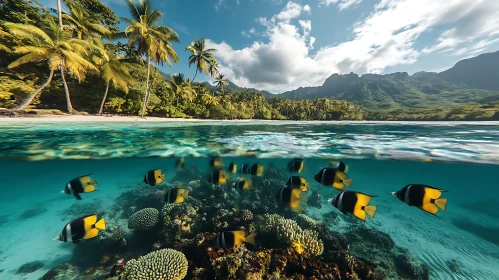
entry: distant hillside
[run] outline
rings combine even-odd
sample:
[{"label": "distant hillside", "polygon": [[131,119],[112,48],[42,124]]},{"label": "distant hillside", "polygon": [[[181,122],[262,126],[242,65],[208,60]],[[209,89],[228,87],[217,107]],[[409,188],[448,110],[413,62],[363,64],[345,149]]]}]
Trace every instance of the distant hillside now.
[{"label": "distant hillside", "polygon": [[[476,58],[461,61],[454,67],[440,74],[432,72],[418,72],[411,76],[404,72],[383,75],[371,74],[360,76],[353,73],[343,75],[334,74],[327,78],[322,86],[301,88],[278,95],[280,97],[295,99],[303,99],[327,97],[332,99],[345,100],[369,109],[410,108],[448,108],[463,104],[485,104],[499,99],[499,61],[499,51],[488,56],[480,56]],[[469,75],[467,79],[457,76],[465,74],[467,70],[474,73]],[[495,60],[495,65],[483,62],[484,59]],[[483,81],[480,86],[471,86],[475,83],[480,85],[480,79],[472,77],[482,77]],[[495,81],[490,73],[496,74]]]},{"label": "distant hillside", "polygon": [[445,80],[456,83],[463,83],[471,87],[482,89],[499,90],[499,50],[498,52],[482,54],[476,57],[459,61],[455,66],[439,74],[439,77]]}]

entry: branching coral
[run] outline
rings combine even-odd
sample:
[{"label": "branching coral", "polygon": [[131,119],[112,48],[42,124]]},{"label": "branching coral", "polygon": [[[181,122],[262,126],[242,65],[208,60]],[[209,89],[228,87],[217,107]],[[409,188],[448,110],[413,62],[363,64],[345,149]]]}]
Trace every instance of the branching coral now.
[{"label": "branching coral", "polygon": [[275,232],[279,239],[293,246],[297,252],[302,252],[311,255],[322,255],[324,248],[324,244],[318,237],[318,232],[311,230],[303,230],[294,220],[286,219],[276,214],[264,214],[264,223],[261,227],[261,230],[265,232]]},{"label": "branching coral", "polygon": [[144,230],[149,229],[153,227],[158,223],[159,219],[159,212],[157,209],[153,208],[145,208],[135,213],[131,216],[130,217],[128,221],[128,228],[131,229]]},{"label": "branching coral", "polygon": [[164,249],[152,252],[136,260],[131,260],[127,262],[124,271],[124,279],[135,280],[178,280],[182,279],[187,275],[188,265],[188,261],[183,253],[172,249]]},{"label": "branching coral", "polygon": [[297,222],[300,227],[307,229],[315,230],[320,231],[324,224],[322,222],[318,221],[315,220],[304,214],[298,214],[296,217]]}]

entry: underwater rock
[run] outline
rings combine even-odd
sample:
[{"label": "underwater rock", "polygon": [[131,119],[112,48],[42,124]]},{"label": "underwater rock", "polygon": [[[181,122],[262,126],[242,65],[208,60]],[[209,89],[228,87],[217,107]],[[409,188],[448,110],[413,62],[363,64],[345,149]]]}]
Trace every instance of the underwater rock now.
[{"label": "underwater rock", "polygon": [[312,207],[319,208],[319,210],[322,206],[321,199],[320,193],[319,195],[318,191],[314,190],[309,196],[307,200],[307,205]]},{"label": "underwater rock", "polygon": [[71,206],[64,210],[59,212],[58,214],[63,217],[65,217],[64,220],[71,220],[82,216],[82,213],[91,214],[96,214],[101,217],[104,213],[103,209],[101,208],[102,200],[98,199],[92,201],[88,202],[77,202],[72,204]]},{"label": "underwater rock", "polygon": [[181,280],[187,275],[188,265],[188,261],[183,253],[172,249],[164,249],[155,251],[141,257],[137,260],[129,260],[126,264],[122,275],[124,280],[130,279],[131,280]]},{"label": "underwater rock", "polygon": [[58,272],[56,270],[52,269],[50,270],[42,276],[41,280],[52,280],[56,278],[58,274]]},{"label": "underwater rock", "polygon": [[373,228],[368,228],[363,225],[351,226],[345,234],[349,243],[349,249],[353,256],[373,264],[374,270],[384,277],[392,279],[411,279],[424,280],[429,279],[429,270],[426,266],[410,256],[409,252],[405,249],[396,247],[394,242],[390,236]]},{"label": "underwater rock", "polygon": [[26,274],[31,273],[43,267],[44,267],[44,263],[39,261],[34,261],[32,262],[26,263],[20,266],[17,271],[16,274]]},{"label": "underwater rock", "polygon": [[123,193],[116,199],[117,203],[115,204],[110,212],[110,216],[113,218],[125,218],[127,219],[137,211],[137,209],[152,208],[160,209],[164,203],[164,193],[166,193],[166,189],[168,188],[168,184],[163,184],[155,187],[147,186],[131,186],[133,190]]},{"label": "underwater rock", "polygon": [[140,230],[147,230],[153,228],[159,221],[159,212],[157,209],[153,208],[145,208],[135,213],[131,216],[130,217],[128,221],[128,227],[129,229]]},{"label": "underwater rock", "polygon": [[179,204],[171,203],[167,203],[162,207],[161,214],[163,221],[163,225],[165,230],[165,234],[174,237],[184,237],[193,236],[200,232],[202,220],[199,217],[198,213],[198,209],[189,204],[185,203]]},{"label": "underwater rock", "polygon": [[99,238],[103,240],[108,240],[112,243],[118,243],[124,245],[126,245],[126,241],[127,233],[123,228],[116,223],[112,222],[108,222],[106,226],[106,230],[105,231],[101,231],[99,235]]},{"label": "underwater rock", "polygon": [[448,267],[453,273],[458,274],[462,274],[462,270],[461,269],[462,265],[457,259],[454,259],[447,261],[447,263],[446,263]]},{"label": "underwater rock", "polygon": [[37,207],[39,208],[35,208],[26,210],[19,215],[19,219],[22,220],[29,219],[36,216],[40,215],[48,211],[46,208],[42,207]]},{"label": "underwater rock", "polygon": [[183,168],[177,171],[176,175],[172,178],[172,182],[177,182],[175,181],[183,182],[187,183],[193,181],[198,181],[202,180],[203,176],[203,173],[199,171],[197,165],[187,164]]}]

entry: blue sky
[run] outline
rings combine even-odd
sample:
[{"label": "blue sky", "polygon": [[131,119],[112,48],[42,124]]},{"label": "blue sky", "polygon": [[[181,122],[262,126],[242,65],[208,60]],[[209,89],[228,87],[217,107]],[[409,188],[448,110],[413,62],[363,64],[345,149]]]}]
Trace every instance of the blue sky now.
[{"label": "blue sky", "polygon": [[[186,66],[189,54],[184,47],[197,38],[206,38],[210,46],[218,49],[216,56],[222,65],[221,72],[237,85],[267,90],[277,93],[303,86],[320,86],[327,77],[334,73],[389,73],[401,71],[412,73],[420,71],[441,71],[452,66],[461,59],[499,50],[499,0],[474,0],[471,6],[469,0],[311,0],[307,1],[261,0],[155,0],[153,7],[164,12],[163,24],[174,28],[180,36],[180,43],[173,45],[180,57],[180,63],[170,68],[166,65],[160,68],[167,73],[185,73],[188,78],[194,76],[194,68]],[[125,17],[129,15],[123,0],[101,0],[119,15]],[[43,0],[42,3],[55,7],[57,0]],[[196,80],[210,80],[204,75],[198,75]]]}]

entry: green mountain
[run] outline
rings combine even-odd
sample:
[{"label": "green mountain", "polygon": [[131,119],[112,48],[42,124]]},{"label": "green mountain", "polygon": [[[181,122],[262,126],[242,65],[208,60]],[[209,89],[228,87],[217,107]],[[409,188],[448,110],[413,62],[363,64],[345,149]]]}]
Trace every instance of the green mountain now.
[{"label": "green mountain", "polygon": [[[495,74],[499,73],[499,62],[493,65],[482,63],[484,55],[471,59],[461,61],[454,67],[442,73],[426,72],[418,72],[413,75],[403,72],[383,75],[367,74],[360,76],[353,73],[343,75],[334,74],[327,78],[322,86],[301,88],[278,95],[280,97],[295,99],[305,99],[326,97],[341,100],[345,100],[369,109],[412,108],[416,109],[431,108],[449,108],[464,104],[485,104],[499,99],[499,81],[489,77],[489,73]],[[466,75],[466,67],[470,67],[469,69],[473,74],[464,79],[458,75]],[[479,87],[473,85],[480,82],[480,77],[489,82]],[[499,53],[489,54],[499,58]],[[457,78],[453,79],[454,72]],[[483,64],[483,69],[478,66]]]},{"label": "green mountain", "polygon": [[499,77],[498,73],[499,69],[499,50],[498,52],[482,54],[476,57],[459,61],[455,66],[439,74],[439,77],[450,82],[458,83],[462,83],[470,87],[493,90],[499,90]]}]

